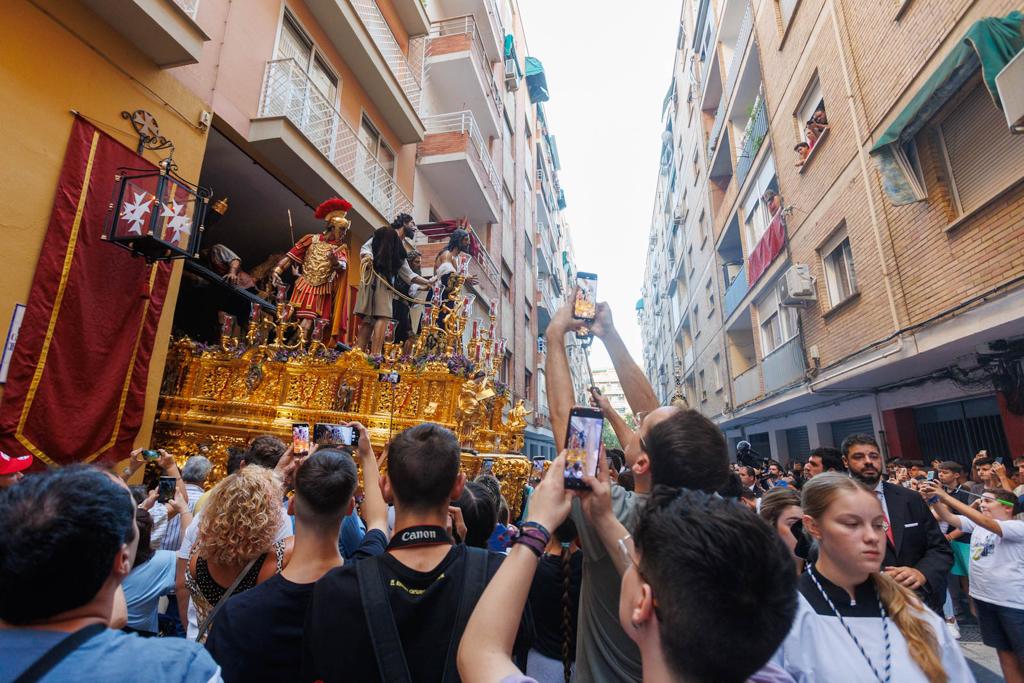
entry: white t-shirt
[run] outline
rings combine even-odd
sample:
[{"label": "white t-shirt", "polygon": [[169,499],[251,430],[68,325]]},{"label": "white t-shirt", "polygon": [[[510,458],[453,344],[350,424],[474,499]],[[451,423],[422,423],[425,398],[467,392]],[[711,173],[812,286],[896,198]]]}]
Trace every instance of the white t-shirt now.
[{"label": "white t-shirt", "polygon": [[[198,538],[199,526],[202,515],[206,508],[204,507],[193,518],[192,522],[185,532],[177,554],[177,559],[188,561],[192,548]],[[188,602],[187,629],[187,639],[196,640],[198,633],[198,620],[194,605],[189,598]],[[291,520],[285,507],[281,507],[281,524],[275,540],[282,540],[294,535]]]},{"label": "white t-shirt", "polygon": [[967,517],[959,516],[962,532],[971,533],[970,578],[970,596],[991,604],[1018,609],[1024,609],[1024,520],[995,520],[1002,530],[1002,536],[975,524]]}]

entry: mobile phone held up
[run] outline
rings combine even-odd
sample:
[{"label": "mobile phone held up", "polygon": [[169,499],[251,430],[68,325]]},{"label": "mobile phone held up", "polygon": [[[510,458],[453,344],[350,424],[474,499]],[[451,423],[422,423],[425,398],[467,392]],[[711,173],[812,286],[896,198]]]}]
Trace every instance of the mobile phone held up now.
[{"label": "mobile phone held up", "polygon": [[576,286],[573,317],[580,320],[594,321],[596,313],[596,291],[598,279],[596,274],[583,272],[578,272],[576,276]]},{"label": "mobile phone held up", "polygon": [[176,491],[176,485],[177,479],[174,477],[160,477],[157,490],[158,494],[157,500],[161,503],[166,503],[172,499],[173,499]]},{"label": "mobile phone held up", "polygon": [[354,447],[358,446],[359,434],[353,427],[339,424],[321,423],[316,423],[314,427],[313,437],[313,441],[320,446],[339,446]]},{"label": "mobile phone held up", "polygon": [[583,480],[583,476],[596,476],[603,425],[603,416],[599,409],[580,406],[574,406],[570,413],[565,446],[567,457],[564,473],[564,486],[570,489],[590,489]]},{"label": "mobile phone held up", "polygon": [[310,449],[310,432],[308,423],[293,423],[292,436],[292,454],[299,457],[307,455]]}]

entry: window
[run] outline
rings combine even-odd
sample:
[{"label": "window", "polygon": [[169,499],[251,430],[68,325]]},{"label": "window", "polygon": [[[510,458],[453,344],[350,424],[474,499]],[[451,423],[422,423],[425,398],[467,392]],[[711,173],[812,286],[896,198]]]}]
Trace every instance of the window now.
[{"label": "window", "polygon": [[857,291],[856,278],[850,241],[844,226],[826,244],[820,251],[830,303],[833,308],[847,299]]},{"label": "window", "polygon": [[524,372],[524,378],[525,382],[524,387],[524,400],[532,400],[532,373],[527,368]]},{"label": "window", "polygon": [[798,329],[798,319],[796,311],[792,308],[780,307],[777,288],[772,287],[768,295],[756,304],[760,332],[762,352],[763,357],[768,355],[780,346],[796,336]]},{"label": "window", "polygon": [[[284,11],[276,52],[277,60],[292,60],[282,64],[288,83],[286,113],[289,118],[298,125],[316,147],[330,156],[334,138],[339,79],[326,60],[315,47],[313,42],[290,12]],[[301,75],[297,72],[304,73],[315,88],[310,89],[301,82]]]},{"label": "window", "polygon": [[693,335],[695,339],[700,334],[700,330],[698,329],[699,319],[699,302],[693,304],[692,310],[692,314],[691,321],[693,329]]},{"label": "window", "polygon": [[708,304],[708,318],[714,313],[715,305],[715,297],[712,279],[709,278],[705,286],[705,293]]},{"label": "window", "polygon": [[721,368],[721,354],[717,354],[713,357],[712,370],[713,387],[716,392],[719,392],[723,390],[723,386]]},{"label": "window", "polygon": [[828,129],[828,120],[819,80],[816,73],[809,85],[799,106],[794,113],[794,124],[798,132],[798,143],[796,151],[798,155],[797,163],[800,167]]},{"label": "window", "polygon": [[697,225],[697,231],[698,239],[702,249],[707,239],[706,212],[702,210],[699,217]]},{"label": "window", "polygon": [[687,250],[687,259],[689,276],[691,279],[694,275],[695,265],[693,254],[693,246],[694,245],[690,244]]},{"label": "window", "polygon": [[1021,161],[1024,157],[1024,136],[1010,134],[1001,110],[995,106],[983,84],[978,83],[950,113],[938,128],[954,206],[960,215],[965,215],[982,206],[1012,183],[1019,179],[1024,171]]},{"label": "window", "polygon": [[703,402],[707,401],[707,387],[705,379],[705,370],[701,369],[698,373],[698,388],[700,393],[701,401]]},{"label": "window", "polygon": [[692,159],[693,182],[696,187],[699,177],[700,173],[699,162],[699,151],[697,146],[695,146]]},{"label": "window", "polygon": [[748,255],[754,249],[769,226],[774,216],[782,208],[782,202],[778,194],[778,186],[773,156],[769,153],[765,157],[761,167],[758,171],[754,181],[750,186],[742,202],[746,243],[746,250]]}]

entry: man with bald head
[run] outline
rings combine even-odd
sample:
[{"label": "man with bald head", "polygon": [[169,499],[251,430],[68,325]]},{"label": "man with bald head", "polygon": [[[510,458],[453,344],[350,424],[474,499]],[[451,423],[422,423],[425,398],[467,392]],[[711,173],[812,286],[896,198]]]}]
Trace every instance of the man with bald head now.
[{"label": "man with bald head", "polygon": [[[655,484],[713,492],[725,484],[730,474],[726,443],[721,431],[709,420],[693,410],[669,406],[661,407],[641,368],[633,361],[613,324],[608,304],[599,302],[590,330],[606,347],[631,410],[637,416],[638,428],[633,431],[598,392],[592,390],[594,403],[601,408],[623,447],[625,461],[635,480],[635,493],[613,483],[611,487],[611,505],[616,518],[632,533],[640,509]],[[620,575],[595,529],[590,526],[576,498],[571,516],[582,540],[585,557],[577,633],[576,679],[580,683],[642,680],[642,673],[639,650],[620,625],[618,615]],[[573,385],[565,345],[565,335],[576,331],[583,322],[572,318],[572,305],[564,305],[554,316],[547,329],[546,386],[551,423],[557,445],[564,444],[569,414],[574,402]]]}]

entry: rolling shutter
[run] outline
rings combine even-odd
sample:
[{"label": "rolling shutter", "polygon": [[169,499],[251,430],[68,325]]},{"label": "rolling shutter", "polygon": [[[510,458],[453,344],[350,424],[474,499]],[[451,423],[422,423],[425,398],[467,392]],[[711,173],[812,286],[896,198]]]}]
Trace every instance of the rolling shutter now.
[{"label": "rolling shutter", "polygon": [[985,87],[980,83],[940,125],[948,164],[961,214],[966,214],[981,206],[1024,174],[1024,135],[1013,135],[1009,132],[1003,113],[993,102]]},{"label": "rolling shutter", "polygon": [[834,447],[840,448],[843,441],[846,437],[855,434],[866,434],[875,437],[875,433],[873,423],[871,416],[864,416],[860,417],[831,423]]}]

